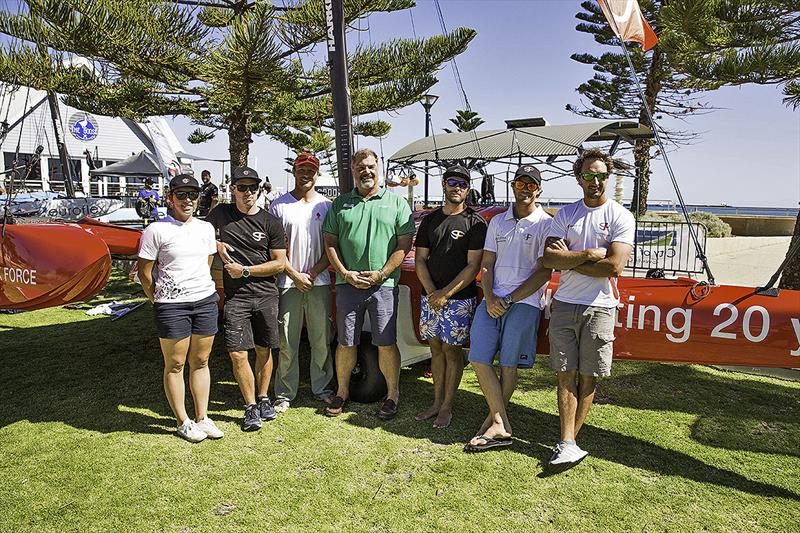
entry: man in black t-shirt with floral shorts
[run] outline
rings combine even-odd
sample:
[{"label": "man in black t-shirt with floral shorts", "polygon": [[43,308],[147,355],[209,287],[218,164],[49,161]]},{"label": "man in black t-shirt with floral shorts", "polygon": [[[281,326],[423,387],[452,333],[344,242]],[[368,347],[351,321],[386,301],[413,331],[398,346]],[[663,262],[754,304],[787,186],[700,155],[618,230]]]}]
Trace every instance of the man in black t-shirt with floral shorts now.
[{"label": "man in black t-shirt with floral shorts", "polygon": [[[278,292],[275,275],[284,270],[286,262],[286,240],[282,224],[275,217],[256,205],[261,180],[255,170],[247,167],[240,167],[233,170],[231,181],[231,192],[235,203],[219,205],[208,214],[207,221],[215,227],[218,253],[224,264],[223,280],[225,293],[224,324],[225,345],[233,364],[233,371],[245,403],[245,412],[242,429],[246,431],[259,430],[262,420],[273,420],[277,415],[267,395],[273,366],[271,350],[279,347],[278,314]],[[254,348],[256,352],[255,376],[248,360],[248,350]]]},{"label": "man in black t-shirt with floral shorts", "polygon": [[416,272],[426,294],[421,297],[420,333],[422,340],[428,340],[432,353],[431,365],[434,389],[434,398],[432,406],[416,415],[417,421],[435,418],[433,425],[438,428],[448,427],[452,417],[451,408],[454,395],[460,384],[464,366],[463,347],[469,340],[471,322],[475,311],[477,291],[475,277],[480,267],[487,225],[483,218],[465,204],[470,188],[470,172],[461,165],[454,165],[445,171],[443,177],[444,205],[428,214],[421,222],[416,235]]}]

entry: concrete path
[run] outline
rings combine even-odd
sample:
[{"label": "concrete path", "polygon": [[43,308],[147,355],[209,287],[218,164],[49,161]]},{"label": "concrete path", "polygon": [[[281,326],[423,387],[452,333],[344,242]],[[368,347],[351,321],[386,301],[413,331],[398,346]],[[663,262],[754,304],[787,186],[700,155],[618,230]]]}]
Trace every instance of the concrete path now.
[{"label": "concrete path", "polygon": [[723,239],[708,239],[706,254],[709,259],[709,265],[715,277],[717,284],[725,284],[747,286],[751,287],[762,286],[767,283],[784,259],[792,237],[732,237]]}]

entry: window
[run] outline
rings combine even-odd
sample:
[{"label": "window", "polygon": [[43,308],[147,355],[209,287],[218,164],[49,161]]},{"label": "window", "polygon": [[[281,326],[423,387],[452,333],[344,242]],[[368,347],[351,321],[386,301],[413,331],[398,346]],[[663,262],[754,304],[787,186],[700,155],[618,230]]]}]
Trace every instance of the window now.
[{"label": "window", "polygon": [[[17,159],[17,167],[24,167],[14,172],[10,172],[4,176],[7,184],[13,183],[13,188],[26,188],[30,190],[42,190],[42,182],[41,167],[38,162],[31,167],[29,174],[25,176],[25,168],[33,157],[33,154],[27,154],[19,153]],[[7,172],[14,167],[15,152],[4,152],[4,168]]]},{"label": "window", "polygon": [[[63,175],[60,159],[56,158],[48,158],[49,180],[50,188],[51,190],[60,192],[65,190],[64,181],[64,173]],[[83,163],[82,159],[69,158],[69,162],[71,166],[72,176],[73,182],[80,183],[82,163]]]}]

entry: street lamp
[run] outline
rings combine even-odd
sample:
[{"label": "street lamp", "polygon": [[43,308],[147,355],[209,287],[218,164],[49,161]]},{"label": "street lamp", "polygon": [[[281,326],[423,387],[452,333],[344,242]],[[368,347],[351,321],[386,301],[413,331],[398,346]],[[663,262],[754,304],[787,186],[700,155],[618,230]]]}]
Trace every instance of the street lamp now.
[{"label": "street lamp", "polygon": [[[430,136],[430,126],[431,122],[430,117],[430,110],[439,98],[437,95],[429,94],[423,94],[420,101],[425,110],[425,137]],[[429,183],[428,160],[425,161],[424,184],[424,206],[428,208],[429,192]]]}]

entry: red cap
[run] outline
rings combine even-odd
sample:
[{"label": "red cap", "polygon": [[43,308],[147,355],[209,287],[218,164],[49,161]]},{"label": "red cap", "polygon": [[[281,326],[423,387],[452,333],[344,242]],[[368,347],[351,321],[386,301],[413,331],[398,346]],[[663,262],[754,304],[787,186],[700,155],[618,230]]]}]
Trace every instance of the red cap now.
[{"label": "red cap", "polygon": [[294,169],[303,165],[309,165],[315,168],[315,170],[319,170],[320,166],[320,163],[317,157],[311,153],[305,152],[298,155],[294,162]]}]

